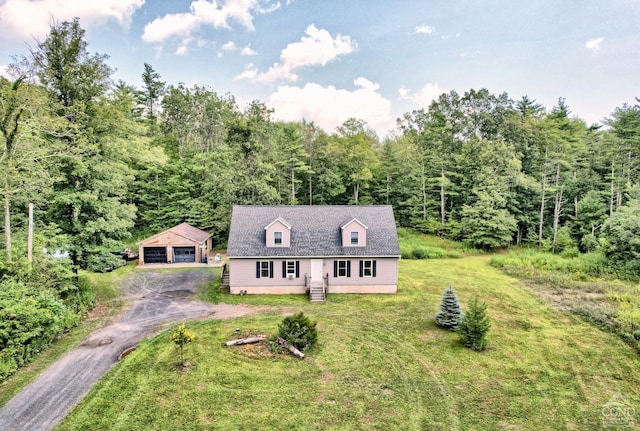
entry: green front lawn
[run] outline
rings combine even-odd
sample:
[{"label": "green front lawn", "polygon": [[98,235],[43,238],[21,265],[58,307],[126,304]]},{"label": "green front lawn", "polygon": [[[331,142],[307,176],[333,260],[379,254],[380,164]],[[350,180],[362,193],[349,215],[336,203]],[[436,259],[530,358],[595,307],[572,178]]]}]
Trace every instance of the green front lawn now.
[{"label": "green front lawn", "polygon": [[[439,260],[402,260],[400,268],[400,287],[397,295],[331,295],[328,302],[317,306],[296,297],[288,307],[265,296],[233,297],[255,303],[275,304],[270,310],[257,316],[225,321],[213,320],[186,324],[197,338],[185,351],[185,359],[193,365],[189,371],[176,370],[177,352],[167,332],[147,341],[115,367],[57,429],[62,430],[326,430],[494,430],[601,429],[603,405],[618,392],[640,412],[640,356],[616,336],[597,329],[577,317],[550,307],[512,278],[489,265],[489,256]],[[456,334],[436,327],[433,321],[443,291],[451,283],[457,290],[463,309],[474,294],[486,301],[493,322],[487,351],[479,353],[461,347]],[[300,311],[318,322],[320,345],[303,360],[286,355],[274,357],[258,345],[223,347],[223,342],[241,335],[274,334],[284,314]],[[218,298],[223,303],[230,297],[224,294]]]}]

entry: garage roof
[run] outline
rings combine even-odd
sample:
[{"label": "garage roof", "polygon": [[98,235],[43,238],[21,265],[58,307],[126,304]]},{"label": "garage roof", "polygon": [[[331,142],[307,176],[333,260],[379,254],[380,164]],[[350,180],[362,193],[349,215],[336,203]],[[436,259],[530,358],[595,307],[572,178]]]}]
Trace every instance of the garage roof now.
[{"label": "garage roof", "polygon": [[211,235],[207,232],[197,228],[185,222],[150,237],[140,242],[140,244],[144,244],[151,241],[159,236],[169,233],[179,236],[196,243],[202,243],[206,242]]}]

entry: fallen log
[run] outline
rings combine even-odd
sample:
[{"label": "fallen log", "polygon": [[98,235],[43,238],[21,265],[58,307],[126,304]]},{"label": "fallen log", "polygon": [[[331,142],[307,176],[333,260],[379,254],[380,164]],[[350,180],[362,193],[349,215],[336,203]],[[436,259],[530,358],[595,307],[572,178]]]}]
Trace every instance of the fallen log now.
[{"label": "fallen log", "polygon": [[295,347],[286,342],[283,338],[279,337],[278,336],[277,340],[280,345],[288,349],[290,353],[302,359],[304,359],[305,355]]},{"label": "fallen log", "polygon": [[232,340],[226,342],[225,345],[227,346],[240,345],[249,344],[253,344],[257,343],[266,339],[266,335],[257,335],[257,336],[240,339]]},{"label": "fallen log", "polygon": [[136,350],[137,346],[135,345],[124,350],[118,357],[118,361],[122,360],[125,357],[131,353]]}]

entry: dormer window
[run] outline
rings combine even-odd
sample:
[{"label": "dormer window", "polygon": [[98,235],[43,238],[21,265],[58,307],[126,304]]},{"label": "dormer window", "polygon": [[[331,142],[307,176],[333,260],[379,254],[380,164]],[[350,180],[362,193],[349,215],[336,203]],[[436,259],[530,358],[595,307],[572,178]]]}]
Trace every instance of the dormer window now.
[{"label": "dormer window", "polygon": [[286,248],[291,246],[291,225],[283,219],[279,217],[265,227],[265,243],[266,247],[271,247]]},{"label": "dormer window", "polygon": [[357,219],[353,218],[340,226],[343,247],[367,247],[367,226]]}]

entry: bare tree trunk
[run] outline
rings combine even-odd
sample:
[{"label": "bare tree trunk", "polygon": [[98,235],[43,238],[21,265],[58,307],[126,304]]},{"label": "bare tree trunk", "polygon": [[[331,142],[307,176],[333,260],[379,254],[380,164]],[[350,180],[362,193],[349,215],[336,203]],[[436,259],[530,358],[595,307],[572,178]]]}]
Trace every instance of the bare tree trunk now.
[{"label": "bare tree trunk", "polygon": [[562,202],[563,186],[561,186],[559,192],[556,192],[556,200],[554,209],[553,232],[552,251],[555,252],[556,247],[557,235],[559,226],[559,222],[560,216],[562,212],[561,208],[562,206]]},{"label": "bare tree trunk", "polygon": [[423,163],[421,166],[421,183],[422,205],[422,220],[426,220],[427,215],[426,200],[427,202],[426,180],[426,176],[425,167]]},{"label": "bare tree trunk", "polygon": [[560,166],[558,163],[556,173],[555,182],[555,186],[556,190],[554,210],[553,223],[553,230],[552,251],[555,252],[556,246],[557,236],[559,225],[559,221],[562,210],[561,211],[562,204],[563,186],[559,186],[560,178]]},{"label": "bare tree trunk", "polygon": [[614,191],[615,169],[615,164],[614,160],[612,160],[611,165],[611,174],[610,195],[610,207],[609,216],[613,215],[614,209],[614,197],[615,195]]},{"label": "bare tree trunk", "polygon": [[160,208],[160,194],[158,186],[158,173],[156,173],[155,176],[155,180],[156,198],[156,209],[159,210]]},{"label": "bare tree trunk", "polygon": [[354,186],[354,195],[355,205],[358,205],[359,203],[359,182],[356,182]]},{"label": "bare tree trunk", "polygon": [[[574,215],[577,220],[579,213],[578,209],[579,201],[577,194],[576,195],[574,198]],[[577,173],[575,170],[573,173],[574,183],[575,183],[577,177]]]},{"label": "bare tree trunk", "polygon": [[387,173],[386,184],[386,204],[389,205],[390,203],[391,183],[391,177],[390,173]]},{"label": "bare tree trunk", "polygon": [[441,224],[443,229],[446,221],[446,211],[445,206],[446,198],[445,200],[444,179],[445,181],[444,172],[444,166],[441,170],[440,193],[440,204],[441,220]]},{"label": "bare tree trunk", "polygon": [[617,188],[616,201],[616,210],[620,209],[620,208],[622,205],[622,197],[623,199],[622,191],[621,187],[618,186]]},{"label": "bare tree trunk", "polygon": [[295,190],[295,174],[294,169],[291,169],[291,204],[294,205],[296,201]]},{"label": "bare tree trunk", "polygon": [[543,166],[542,188],[541,195],[540,217],[539,220],[539,240],[538,249],[540,250],[542,247],[543,231],[544,215],[546,196],[546,188],[547,184],[546,175],[546,169],[547,159],[548,153],[546,148],[545,151],[545,158]]},{"label": "bare tree trunk", "polygon": [[312,184],[312,174],[310,171],[308,180],[309,184],[309,205],[313,205],[313,201]]}]

